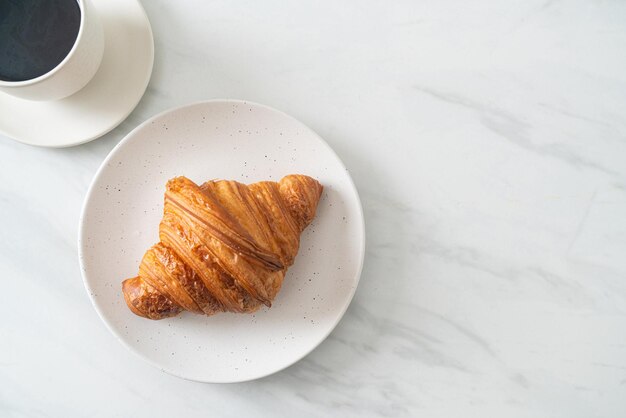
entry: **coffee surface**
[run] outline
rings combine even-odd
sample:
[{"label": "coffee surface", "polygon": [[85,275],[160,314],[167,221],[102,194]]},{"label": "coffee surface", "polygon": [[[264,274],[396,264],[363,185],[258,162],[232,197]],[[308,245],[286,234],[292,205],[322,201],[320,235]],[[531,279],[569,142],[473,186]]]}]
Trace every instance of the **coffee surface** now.
[{"label": "coffee surface", "polygon": [[0,80],[7,81],[23,81],[38,77],[48,72],[57,66],[68,54],[74,45],[79,31],[81,15],[77,0],[0,0]]}]

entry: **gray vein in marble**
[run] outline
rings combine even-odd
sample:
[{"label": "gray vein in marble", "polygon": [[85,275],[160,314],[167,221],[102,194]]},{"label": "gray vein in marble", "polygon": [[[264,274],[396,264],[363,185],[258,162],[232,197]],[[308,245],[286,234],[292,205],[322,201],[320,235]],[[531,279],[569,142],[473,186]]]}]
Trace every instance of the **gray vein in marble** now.
[{"label": "gray vein in marble", "polygon": [[[378,319],[366,309],[356,303],[351,308],[351,314],[357,317],[359,321],[365,322],[366,325],[374,327],[380,331],[385,338],[392,338],[399,341],[404,345],[400,346],[398,342],[394,346],[393,353],[397,356],[406,360],[413,360],[418,361],[426,365],[450,368],[463,372],[470,372],[458,360],[450,357],[441,351],[438,347],[446,343],[429,334],[420,330],[414,325],[407,325],[390,318]],[[377,352],[373,349],[365,350],[366,343],[359,343],[355,344],[335,336],[331,334],[331,339],[339,342],[364,355]]]},{"label": "gray vein in marble", "polygon": [[533,126],[515,115],[493,106],[451,93],[438,90],[425,86],[413,85],[414,90],[447,103],[459,106],[480,114],[482,124],[493,132],[526,150],[544,156],[555,158],[562,162],[582,168],[592,169],[618,178],[621,174],[598,163],[574,152],[563,144],[541,144],[533,142],[528,136]]},{"label": "gray vein in marble", "polygon": [[440,314],[429,310],[417,307],[417,309],[423,313],[433,317],[440,321],[445,322],[449,326],[453,327],[457,331],[471,340],[481,347],[485,352],[494,357],[498,356],[495,352],[485,340],[477,334],[468,330],[467,328],[462,326],[456,322],[451,320]]},{"label": "gray vein in marble", "polygon": [[599,189],[595,189],[588,201],[585,211],[578,224],[575,231],[574,235],[571,240],[568,246],[567,250],[567,254],[569,254],[572,248],[578,239],[588,217],[597,195]]},{"label": "gray vein in marble", "polygon": [[568,110],[560,107],[545,103],[538,103],[538,106],[551,111],[565,116],[569,118],[586,122],[603,127],[607,128],[616,129],[615,125],[611,123],[605,121],[590,117],[577,113]]},{"label": "gray vein in marble", "polygon": [[[296,371],[297,378],[308,380],[318,388],[322,388],[328,385],[343,389],[330,395],[324,391],[317,390],[304,392],[299,390],[296,395],[309,403],[324,406],[327,411],[325,415],[329,413],[342,415],[347,414],[358,416],[371,416],[372,409],[376,412],[375,416],[409,416],[409,407],[414,401],[403,396],[397,388],[390,390],[384,387],[365,385],[357,380],[353,380],[342,376],[332,369],[322,364],[307,358]],[[353,397],[358,392],[366,389],[373,390],[372,396],[360,402],[356,402]],[[384,386],[395,386],[392,382]]]}]

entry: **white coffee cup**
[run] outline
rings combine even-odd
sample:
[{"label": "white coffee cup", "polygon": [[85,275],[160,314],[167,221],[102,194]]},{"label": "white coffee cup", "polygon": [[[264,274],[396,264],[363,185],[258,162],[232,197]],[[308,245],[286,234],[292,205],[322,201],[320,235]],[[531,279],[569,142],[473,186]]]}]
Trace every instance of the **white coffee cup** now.
[{"label": "white coffee cup", "polygon": [[42,101],[47,100],[56,100],[72,95],[84,87],[94,76],[100,65],[104,50],[104,34],[100,20],[90,0],[76,0],[80,9],[81,17],[79,30],[74,44],[67,56],[55,67],[46,73],[35,78],[22,81],[0,81],[0,91],[4,92],[19,98]]}]

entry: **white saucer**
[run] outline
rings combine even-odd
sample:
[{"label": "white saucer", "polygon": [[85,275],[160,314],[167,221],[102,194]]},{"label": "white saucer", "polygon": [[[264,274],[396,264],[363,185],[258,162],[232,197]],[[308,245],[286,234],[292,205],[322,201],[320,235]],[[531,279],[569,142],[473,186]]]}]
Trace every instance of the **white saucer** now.
[{"label": "white saucer", "polygon": [[[80,222],[79,241],[79,257],[85,286],[98,313],[108,327],[126,347],[162,370],[183,378],[206,382],[237,382],[259,378],[278,371],[301,359],[325,339],[343,316],[353,296],[359,280],[364,254],[364,220],[358,194],[347,170],[333,150],[317,135],[301,123],[286,114],[259,104],[231,100],[202,102],[167,111],[145,122],[130,133],[113,149],[98,171],[87,194]],[[178,175],[185,175],[198,183],[217,178],[232,179],[247,183],[263,180],[277,180],[290,173],[307,174],[319,180],[325,186],[314,221],[302,234],[300,249],[294,264],[288,271],[280,291],[270,308],[263,308],[254,314],[224,313],[209,317],[186,313],[174,318],[152,321],[134,315],[125,304],[121,291],[121,281],[136,274],[141,258],[147,248],[158,241],[158,227],[163,211],[163,196],[166,180]]]},{"label": "white saucer", "polygon": [[151,75],[154,57],[154,45],[150,23],[139,0],[92,0],[102,22],[105,38],[105,49],[101,65],[95,76],[82,90],[67,98],[57,101],[39,102],[25,100],[0,92],[0,133],[26,144],[47,147],[65,147],[84,143],[104,135],[122,122],[136,106],[144,93]]}]

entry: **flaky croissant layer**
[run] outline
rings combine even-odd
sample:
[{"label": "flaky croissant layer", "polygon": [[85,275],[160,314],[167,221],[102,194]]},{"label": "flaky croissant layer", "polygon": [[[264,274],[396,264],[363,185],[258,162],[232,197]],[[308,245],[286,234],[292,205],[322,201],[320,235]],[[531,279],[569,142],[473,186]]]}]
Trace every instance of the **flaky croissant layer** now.
[{"label": "flaky croissant layer", "polygon": [[278,182],[265,181],[247,185],[233,181],[219,180],[207,182],[199,186],[185,177],[177,177],[168,181],[165,194],[163,218],[159,226],[159,243],[148,249],[141,262],[138,276],[123,281],[122,288],[127,305],[137,315],[151,319],[159,319],[174,316],[185,310],[201,314],[212,315],[218,312],[253,312],[263,304],[269,307],[281,287],[287,268],[292,265],[299,247],[300,234],[313,220],[323,187],[316,179],[302,175],[287,175]]}]

